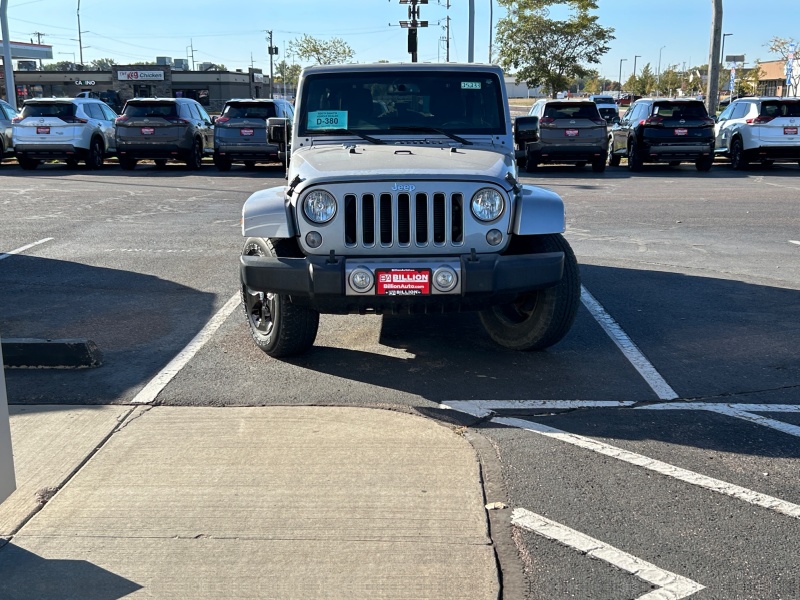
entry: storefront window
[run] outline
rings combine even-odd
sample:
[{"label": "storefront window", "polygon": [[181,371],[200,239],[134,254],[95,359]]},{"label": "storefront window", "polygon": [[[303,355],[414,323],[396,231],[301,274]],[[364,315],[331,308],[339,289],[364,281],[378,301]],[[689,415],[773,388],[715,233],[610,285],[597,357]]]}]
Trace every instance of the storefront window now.
[{"label": "storefront window", "polygon": [[209,106],[209,89],[182,89],[174,91],[174,97],[179,98],[189,98],[198,101],[202,106]]}]

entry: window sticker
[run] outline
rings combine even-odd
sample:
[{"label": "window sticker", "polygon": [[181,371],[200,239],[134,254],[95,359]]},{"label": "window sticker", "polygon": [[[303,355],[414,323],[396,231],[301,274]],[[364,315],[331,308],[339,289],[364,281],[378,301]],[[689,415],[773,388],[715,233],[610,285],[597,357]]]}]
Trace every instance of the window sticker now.
[{"label": "window sticker", "polygon": [[348,129],[348,111],[337,111],[327,110],[311,112],[308,115],[307,130],[313,130],[342,129]]},{"label": "window sticker", "polygon": [[481,90],[481,82],[461,81],[461,90]]}]

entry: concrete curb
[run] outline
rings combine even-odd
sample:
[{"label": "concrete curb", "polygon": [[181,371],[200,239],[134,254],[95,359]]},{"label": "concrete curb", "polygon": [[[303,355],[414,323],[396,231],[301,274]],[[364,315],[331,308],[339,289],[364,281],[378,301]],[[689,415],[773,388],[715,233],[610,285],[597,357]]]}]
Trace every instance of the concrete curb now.
[{"label": "concrete curb", "polygon": [[100,366],[102,362],[102,354],[97,346],[93,341],[84,339],[51,339],[17,338],[15,339],[3,339],[2,344],[3,365],[8,368],[91,368]]}]

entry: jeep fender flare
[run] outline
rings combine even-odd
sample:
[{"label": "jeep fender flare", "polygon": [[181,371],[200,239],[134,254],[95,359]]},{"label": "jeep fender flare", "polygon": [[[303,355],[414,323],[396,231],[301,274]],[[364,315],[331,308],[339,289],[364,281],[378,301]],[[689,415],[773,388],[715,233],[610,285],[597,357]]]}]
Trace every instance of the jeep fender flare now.
[{"label": "jeep fender flare", "polygon": [[516,235],[536,235],[558,233],[563,233],[566,227],[564,203],[560,196],[554,192],[539,187],[522,185],[516,197],[516,208],[512,224],[512,233]]},{"label": "jeep fender flare", "polygon": [[295,237],[297,233],[292,214],[292,206],[286,197],[286,186],[279,186],[258,191],[251,195],[244,204],[242,211],[242,233],[244,237],[275,238],[288,238]]}]

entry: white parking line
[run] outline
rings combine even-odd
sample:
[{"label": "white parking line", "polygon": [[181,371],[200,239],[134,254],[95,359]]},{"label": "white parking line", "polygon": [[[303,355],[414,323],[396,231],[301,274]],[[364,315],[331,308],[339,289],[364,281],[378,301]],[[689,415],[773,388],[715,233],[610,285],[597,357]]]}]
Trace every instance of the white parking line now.
[{"label": "white parking line", "polygon": [[705,410],[744,420],[780,431],[789,435],[800,437],[800,426],[790,424],[758,415],[753,412],[800,412],[800,405],[741,404],[687,403],[667,403],[636,407],[637,410]]},{"label": "white parking line", "polygon": [[694,581],[658,567],[623,551],[547,518],[522,508],[513,510],[511,522],[516,526],[541,536],[558,542],[577,551],[610,564],[617,568],[630,574],[647,583],[659,588],[641,596],[636,600],[679,600],[688,597],[706,587]]},{"label": "white parking line", "polygon": [[151,404],[157,396],[166,386],[207,342],[232,312],[240,304],[240,297],[238,293],[231,297],[225,304],[175,358],[170,361],[132,400],[132,404]]},{"label": "white parking line", "polygon": [[797,245],[800,245],[800,241],[794,240],[789,240],[789,243]]},{"label": "white parking line", "polygon": [[581,286],[581,299],[584,305],[623,353],[633,366],[641,375],[661,400],[674,400],[680,396],[672,389],[631,339],[588,291],[585,287]]},{"label": "white parking line", "polygon": [[547,400],[536,401],[532,400],[509,400],[505,401],[499,400],[476,400],[474,401],[450,401],[439,406],[443,408],[448,408],[473,415],[480,418],[487,416],[498,410],[548,410],[590,408],[621,408],[633,405],[635,401],[589,401],[569,400],[565,401]]},{"label": "white parking line", "polygon": [[45,238],[35,242],[10,251],[7,253],[0,254],[0,261],[14,255],[19,254],[24,251],[36,246],[53,240],[55,238]]},{"label": "white parking line", "polygon": [[709,477],[604,443],[537,423],[515,418],[493,418],[492,422],[514,427],[528,431],[626,462],[693,485],[719,493],[800,520],[800,506],[795,504],[720,480]]}]

